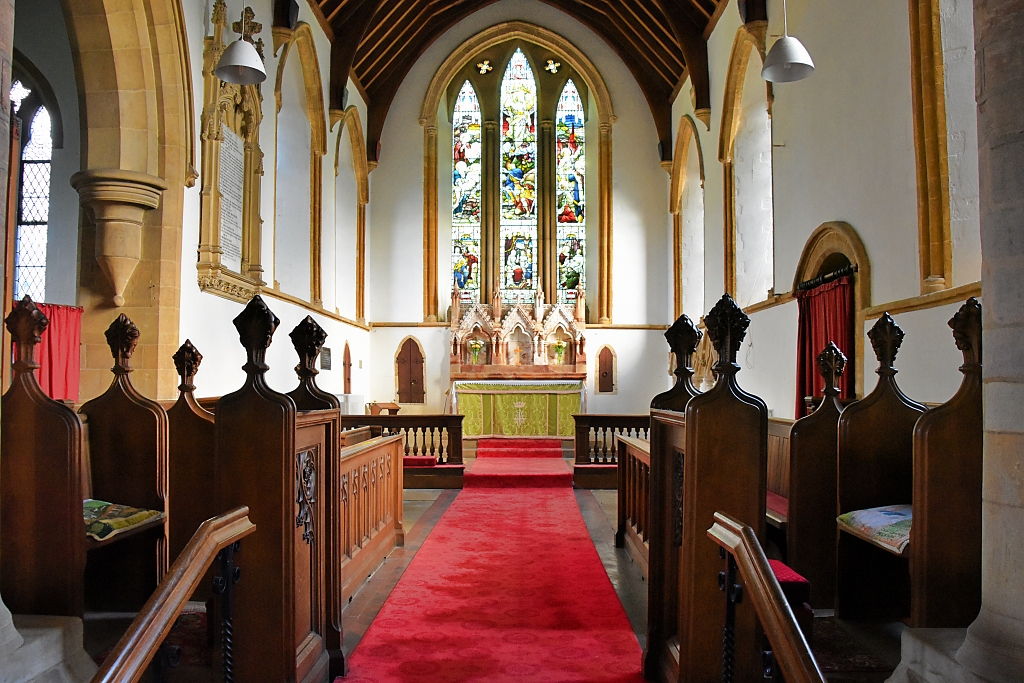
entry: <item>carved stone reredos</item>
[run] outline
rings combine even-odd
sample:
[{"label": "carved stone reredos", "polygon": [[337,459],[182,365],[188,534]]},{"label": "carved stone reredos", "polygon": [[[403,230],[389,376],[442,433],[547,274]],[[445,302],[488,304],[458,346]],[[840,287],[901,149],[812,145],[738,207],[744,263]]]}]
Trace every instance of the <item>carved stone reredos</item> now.
[{"label": "carved stone reredos", "polygon": [[516,327],[522,327],[523,330],[532,337],[537,333],[536,329],[537,323],[532,317],[530,309],[522,304],[516,304],[507,314],[501,324],[501,333],[502,337],[506,337],[511,334]]},{"label": "carved stone reredos", "polygon": [[541,330],[542,334],[545,338],[549,338],[554,335],[558,328],[562,327],[565,331],[573,340],[577,340],[583,333],[578,328],[574,315],[574,308],[563,304],[559,304],[551,307],[543,323]]},{"label": "carved stone reredos", "polygon": [[817,356],[817,365],[820,373],[823,377],[825,381],[824,391],[825,395],[833,396],[838,394],[837,384],[845,369],[847,362],[847,358],[833,342],[829,342],[828,346]]},{"label": "carved stone reredos", "polygon": [[191,391],[195,388],[192,383],[192,378],[195,376],[202,361],[203,357],[196,347],[187,339],[179,348],[172,357],[177,372],[181,380],[180,391]]},{"label": "carved stone reredos", "polygon": [[719,356],[719,361],[716,368],[720,369],[735,366],[737,354],[751,320],[736,303],[730,295],[726,292],[705,317],[704,321],[710,338]]},{"label": "carved stone reredos", "polygon": [[253,370],[266,371],[267,367],[263,362],[266,350],[271,344],[274,333],[281,322],[259,295],[255,295],[249,302],[241,313],[233,319],[233,323],[239,334],[240,342],[247,352],[248,361],[244,369],[248,372]]},{"label": "carved stone reredos", "polygon": [[140,338],[140,332],[137,327],[123,312],[114,320],[105,332],[105,337],[115,363],[114,372],[118,374],[132,371],[129,362]]},{"label": "carved stone reredos", "polygon": [[965,365],[974,363],[981,364],[982,360],[982,307],[976,298],[970,297],[961,307],[948,322],[958,349],[962,351]]},{"label": "carved stone reredos", "polygon": [[493,336],[495,326],[489,312],[491,307],[477,303],[472,306],[464,315],[455,331],[455,335],[458,340],[464,340],[472,333],[475,328],[478,328],[489,337]]},{"label": "carved stone reredos", "polygon": [[895,322],[888,312],[885,312],[872,327],[868,334],[869,339],[879,364],[878,373],[882,374],[888,371],[892,375],[894,362],[905,335],[903,331]]},{"label": "carved stone reredos", "polygon": [[300,361],[300,367],[316,372],[313,366],[315,359],[319,354],[328,336],[326,332],[312,317],[307,315],[289,334]]},{"label": "carved stone reredos", "polygon": [[672,352],[680,359],[688,359],[694,353],[702,338],[703,334],[688,316],[683,313],[664,334]]},{"label": "carved stone reredos", "polygon": [[47,328],[49,321],[43,313],[39,310],[30,297],[27,295],[16,304],[5,320],[6,327],[11,334],[13,342],[20,345],[25,344],[34,345],[41,342],[41,335]]}]

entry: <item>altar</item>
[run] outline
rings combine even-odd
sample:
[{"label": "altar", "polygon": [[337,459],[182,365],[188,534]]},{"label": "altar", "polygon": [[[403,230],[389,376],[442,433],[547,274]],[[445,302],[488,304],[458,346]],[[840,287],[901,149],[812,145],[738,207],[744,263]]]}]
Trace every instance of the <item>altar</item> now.
[{"label": "altar", "polygon": [[468,437],[510,436],[523,437],[573,437],[575,432],[574,415],[585,411],[585,386],[583,381],[529,380],[452,381],[450,394],[451,412],[465,416],[463,423],[463,436]]}]

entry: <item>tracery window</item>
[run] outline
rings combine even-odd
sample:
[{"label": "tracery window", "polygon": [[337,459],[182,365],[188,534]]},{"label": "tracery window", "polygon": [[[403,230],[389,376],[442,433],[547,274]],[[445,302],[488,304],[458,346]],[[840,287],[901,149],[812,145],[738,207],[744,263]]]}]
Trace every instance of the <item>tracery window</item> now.
[{"label": "tracery window", "polygon": [[[28,142],[23,146],[21,158],[21,176],[17,231],[15,240],[14,287],[14,298],[20,299],[27,295],[40,302],[45,300],[47,240],[50,200],[50,182],[52,151],[51,116],[45,107],[39,107],[35,112],[28,127]],[[12,84],[11,97],[17,114],[21,103],[31,92],[19,80]]]},{"label": "tracery window", "polygon": [[586,287],[586,153],[587,89],[579,74],[568,67],[563,71],[557,58],[548,59],[546,68],[533,47],[511,45],[503,50],[504,70],[479,57],[469,61],[450,85],[452,133],[452,285],[463,304],[482,302],[482,293],[497,286],[503,305],[534,301],[538,287],[544,289],[546,302],[574,304],[578,289]]}]

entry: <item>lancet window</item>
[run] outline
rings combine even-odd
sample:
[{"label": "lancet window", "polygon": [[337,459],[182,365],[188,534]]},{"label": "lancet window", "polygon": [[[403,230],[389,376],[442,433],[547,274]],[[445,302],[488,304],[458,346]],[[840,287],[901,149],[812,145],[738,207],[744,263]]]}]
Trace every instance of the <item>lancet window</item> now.
[{"label": "lancet window", "polygon": [[[40,106],[33,114],[28,129],[27,143],[23,147],[21,155],[21,175],[17,230],[15,242],[14,299],[20,299],[27,294],[37,301],[45,301],[47,237],[50,202],[50,181],[53,144],[51,116],[45,107]],[[32,92],[19,81],[14,81],[10,95],[17,114],[22,101]]]},{"label": "lancet window", "polygon": [[557,303],[575,303],[578,285],[585,290],[586,196],[585,114],[581,97],[571,78],[563,88],[556,113],[556,160],[557,166],[556,185],[558,286]]},{"label": "lancet window", "polygon": [[480,285],[481,207],[481,112],[479,100],[470,82],[466,80],[458,94],[453,116],[452,255],[454,281],[460,290],[462,303],[479,303]]}]

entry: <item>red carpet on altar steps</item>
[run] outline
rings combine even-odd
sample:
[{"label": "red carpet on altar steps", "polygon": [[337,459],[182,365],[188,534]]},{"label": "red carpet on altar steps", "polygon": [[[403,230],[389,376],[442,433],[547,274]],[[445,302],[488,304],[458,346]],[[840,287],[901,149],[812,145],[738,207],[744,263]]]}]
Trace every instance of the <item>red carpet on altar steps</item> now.
[{"label": "red carpet on altar steps", "polygon": [[[640,683],[640,647],[588,533],[571,488],[571,473],[561,456],[489,457],[485,450],[466,473],[466,486],[427,538],[349,660],[349,675],[338,683],[523,683]],[[559,486],[513,488],[524,477],[560,477],[566,475]],[[489,479],[504,480],[502,487],[491,488],[479,482]]]},{"label": "red carpet on altar steps", "polygon": [[505,438],[501,439],[480,439],[477,446],[477,459],[467,469],[464,475],[464,488],[566,487],[572,485],[572,469],[562,457],[561,442],[557,439],[526,439]]}]

